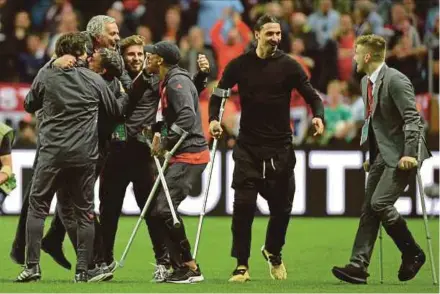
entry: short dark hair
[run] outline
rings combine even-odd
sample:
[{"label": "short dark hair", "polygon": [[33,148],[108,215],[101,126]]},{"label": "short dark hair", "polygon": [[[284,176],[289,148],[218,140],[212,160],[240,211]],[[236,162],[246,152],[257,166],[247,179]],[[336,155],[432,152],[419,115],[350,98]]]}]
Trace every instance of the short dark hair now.
[{"label": "short dark hair", "polygon": [[268,14],[265,14],[260,17],[259,17],[254,26],[254,31],[258,31],[259,32],[265,24],[270,23],[276,23],[280,24],[280,22],[277,18],[273,16]]},{"label": "short dark hair", "polygon": [[123,64],[122,58],[117,51],[106,48],[102,48],[98,50],[98,52],[101,57],[101,67],[105,69],[106,69],[106,71],[105,76],[106,76],[111,79],[115,77],[120,77],[122,74],[124,67],[124,62]]},{"label": "short dark hair", "polygon": [[84,54],[86,50],[85,46],[87,41],[85,36],[81,33],[68,33],[63,35],[57,40],[56,45],[55,54],[59,57],[68,54],[78,57]]}]

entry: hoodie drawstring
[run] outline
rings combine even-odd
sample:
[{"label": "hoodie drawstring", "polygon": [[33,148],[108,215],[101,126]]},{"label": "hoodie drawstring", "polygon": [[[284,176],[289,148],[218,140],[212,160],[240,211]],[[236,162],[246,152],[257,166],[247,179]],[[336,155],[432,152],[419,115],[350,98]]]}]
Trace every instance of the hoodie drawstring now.
[{"label": "hoodie drawstring", "polygon": [[[266,162],[267,161],[263,160],[263,165],[262,176],[264,180],[266,177]],[[276,170],[274,163],[274,162],[273,158],[270,158],[271,165],[274,171]]]}]

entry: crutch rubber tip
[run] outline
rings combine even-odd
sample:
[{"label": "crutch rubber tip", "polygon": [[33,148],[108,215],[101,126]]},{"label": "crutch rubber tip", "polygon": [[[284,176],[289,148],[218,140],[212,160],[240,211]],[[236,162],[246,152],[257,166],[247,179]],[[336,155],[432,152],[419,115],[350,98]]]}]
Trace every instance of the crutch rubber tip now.
[{"label": "crutch rubber tip", "polygon": [[173,224],[174,228],[180,228],[181,227],[181,223],[179,222],[177,222]]}]

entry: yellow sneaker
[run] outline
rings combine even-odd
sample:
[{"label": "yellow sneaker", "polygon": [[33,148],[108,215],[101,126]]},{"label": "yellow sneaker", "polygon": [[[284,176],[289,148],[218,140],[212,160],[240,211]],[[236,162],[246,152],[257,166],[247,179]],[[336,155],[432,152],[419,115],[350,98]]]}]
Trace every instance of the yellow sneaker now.
[{"label": "yellow sneaker", "polygon": [[287,272],[283,262],[281,259],[281,255],[274,255],[267,251],[263,246],[261,250],[264,258],[267,260],[269,267],[269,272],[272,279],[277,280],[286,280],[287,278]]},{"label": "yellow sneaker", "polygon": [[229,282],[239,282],[243,283],[250,280],[250,277],[248,268],[245,266],[239,266],[233,271],[232,276],[229,280]]}]

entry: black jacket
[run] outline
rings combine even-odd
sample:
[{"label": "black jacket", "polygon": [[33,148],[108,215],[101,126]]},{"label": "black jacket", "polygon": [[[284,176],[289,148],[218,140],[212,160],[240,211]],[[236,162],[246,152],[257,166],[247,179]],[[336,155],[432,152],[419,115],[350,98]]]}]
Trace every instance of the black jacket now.
[{"label": "black jacket", "polygon": [[166,75],[160,89],[161,95],[162,113],[168,129],[168,134],[165,143],[167,149],[170,150],[178,142],[180,135],[174,132],[171,128],[173,124],[190,133],[180,146],[176,153],[184,153],[182,152],[196,153],[202,151],[207,148],[207,143],[205,139],[202,127],[198,98],[199,94],[187,71],[177,66],[173,66]]},{"label": "black jacket", "polygon": [[98,109],[102,107],[107,114],[116,117],[122,117],[128,100],[118,102],[102,77],[86,68],[80,67],[66,70],[55,68],[46,68],[40,71],[33,83],[24,103],[25,111],[33,113],[41,108],[42,120],[40,124],[39,141],[40,145],[39,160],[45,160],[46,164],[61,166],[81,165],[98,159]]}]

